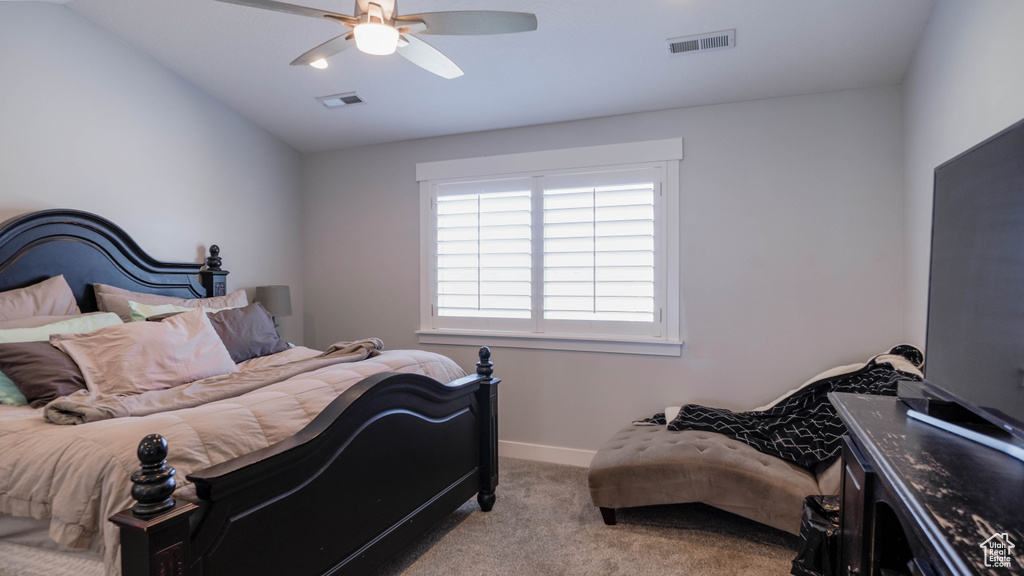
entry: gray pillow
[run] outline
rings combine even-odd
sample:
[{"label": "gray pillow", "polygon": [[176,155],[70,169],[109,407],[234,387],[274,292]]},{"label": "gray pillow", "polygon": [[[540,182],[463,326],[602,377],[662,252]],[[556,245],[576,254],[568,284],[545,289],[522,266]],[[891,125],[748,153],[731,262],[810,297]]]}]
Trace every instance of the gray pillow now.
[{"label": "gray pillow", "polygon": [[0,370],[12,380],[33,408],[38,408],[59,397],[68,395],[78,390],[86,389],[86,383],[80,370],[71,357],[47,342],[25,342],[21,343],[0,343]]},{"label": "gray pillow", "polygon": [[[208,314],[212,324],[235,363],[287,350],[290,345],[278,335],[271,314],[257,301],[242,307],[223,310]],[[147,321],[161,321],[181,312],[174,312],[148,317]]]}]

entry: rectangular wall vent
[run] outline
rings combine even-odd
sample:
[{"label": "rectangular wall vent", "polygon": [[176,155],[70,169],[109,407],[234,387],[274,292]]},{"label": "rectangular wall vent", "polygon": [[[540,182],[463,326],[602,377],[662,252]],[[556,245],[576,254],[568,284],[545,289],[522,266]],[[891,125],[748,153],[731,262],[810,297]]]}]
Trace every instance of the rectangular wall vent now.
[{"label": "rectangular wall vent", "polygon": [[669,53],[674,55],[675,54],[730,48],[735,46],[735,29],[729,30],[668,39],[666,41]]},{"label": "rectangular wall vent", "polygon": [[319,97],[315,98],[328,108],[337,108],[350,106],[364,103],[364,100],[354,92]]}]

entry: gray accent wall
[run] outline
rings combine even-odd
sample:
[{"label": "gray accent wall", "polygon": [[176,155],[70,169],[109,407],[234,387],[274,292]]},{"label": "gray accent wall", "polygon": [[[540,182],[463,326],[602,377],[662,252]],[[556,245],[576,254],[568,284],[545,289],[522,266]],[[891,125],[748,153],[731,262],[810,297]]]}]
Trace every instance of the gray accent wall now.
[{"label": "gray accent wall", "polygon": [[[388,349],[418,347],[420,253],[419,248],[419,194],[414,165],[421,162],[677,137],[684,138],[684,159],[681,163],[681,284],[685,346],[679,358],[495,348],[492,357],[502,378],[500,408],[502,441],[593,451],[630,420],[649,416],[672,403],[697,402],[735,409],[756,407],[830,367],[864,360],[901,342],[903,275],[902,153],[900,88],[877,88],[690,108],[420,140],[305,155],[304,160],[304,247],[307,292],[306,341],[321,347],[338,340],[380,336]],[[469,368],[476,359],[471,347],[423,346],[451,356]]]},{"label": "gray accent wall", "polygon": [[301,179],[300,154],[212,97],[62,5],[31,2],[0,2],[0,220],[25,212],[53,207],[81,209],[96,213],[123,227],[155,258],[174,261],[201,261],[209,244],[220,244],[230,289],[251,289],[260,284],[291,284],[295,316],[281,319],[285,337],[301,342],[302,294],[299,191]]},{"label": "gray accent wall", "polygon": [[1014,123],[1024,118],[1024,75],[1020,72],[1024,57],[1024,35],[1020,32],[1024,21],[1024,3],[995,0],[940,0],[936,5],[903,84],[906,208],[905,234],[907,279],[906,283],[904,329],[906,340],[924,346],[926,329],[934,168]]}]

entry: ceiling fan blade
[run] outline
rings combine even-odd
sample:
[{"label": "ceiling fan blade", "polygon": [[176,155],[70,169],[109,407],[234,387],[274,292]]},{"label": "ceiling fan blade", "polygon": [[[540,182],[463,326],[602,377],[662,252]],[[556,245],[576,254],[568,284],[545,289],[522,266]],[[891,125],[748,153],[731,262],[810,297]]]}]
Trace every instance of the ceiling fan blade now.
[{"label": "ceiling fan blade", "polygon": [[490,11],[450,11],[396,16],[395,21],[396,26],[401,26],[406,22],[412,23],[422,22],[426,25],[426,29],[419,32],[425,34],[466,35],[501,34],[536,30],[537,25],[536,15],[529,13]]},{"label": "ceiling fan blade", "polygon": [[341,23],[353,28],[359,21],[353,17],[332,12],[270,0],[217,0],[222,2],[257,8],[311,17],[321,19],[329,19],[341,22]]},{"label": "ceiling fan blade", "polygon": [[352,33],[347,32],[324,43],[303,54],[290,63],[293,66],[308,65],[318,60],[325,59],[351,47],[355,45]]},{"label": "ceiling fan blade", "polygon": [[439,51],[420,39],[405,33],[401,38],[408,42],[403,46],[399,45],[397,52],[406,59],[424,69],[447,79],[452,79],[463,75],[463,71],[453,62]]}]

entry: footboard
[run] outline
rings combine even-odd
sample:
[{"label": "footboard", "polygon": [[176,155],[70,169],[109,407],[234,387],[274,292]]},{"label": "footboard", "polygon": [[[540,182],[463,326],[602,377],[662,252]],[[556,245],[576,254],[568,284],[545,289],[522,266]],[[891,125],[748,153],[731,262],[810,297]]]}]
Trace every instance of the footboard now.
[{"label": "footboard", "polygon": [[482,348],[476,374],[445,384],[418,374],[385,373],[366,378],[339,396],[303,430],[283,442],[190,475],[201,504],[178,503],[168,510],[149,517],[146,513],[170,496],[160,492],[160,481],[174,472],[158,470],[162,456],[142,455],[151,459],[134,478],[139,505],[110,519],[121,526],[123,576],[137,576],[162,574],[197,576],[366,574],[476,494],[482,510],[491,510],[497,479],[497,389],[487,348]]}]

